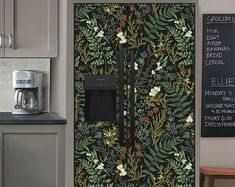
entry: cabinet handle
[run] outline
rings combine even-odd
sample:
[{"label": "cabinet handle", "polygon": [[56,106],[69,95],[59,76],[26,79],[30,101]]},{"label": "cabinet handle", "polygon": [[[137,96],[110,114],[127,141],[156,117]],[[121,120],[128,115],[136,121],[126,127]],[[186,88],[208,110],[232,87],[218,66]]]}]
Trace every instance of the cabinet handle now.
[{"label": "cabinet handle", "polygon": [[121,46],[120,45],[119,58],[119,91],[119,120],[118,118],[119,124],[119,140],[120,146],[125,146],[126,142],[125,140],[124,125],[124,61],[123,50]]},{"label": "cabinet handle", "polygon": [[135,52],[136,51],[132,50],[130,52],[131,73],[130,74],[130,126],[131,124],[130,131],[130,146],[134,146],[135,144],[135,67]]},{"label": "cabinet handle", "polygon": [[13,48],[13,36],[10,32],[9,35],[9,48]]},{"label": "cabinet handle", "polygon": [[3,36],[4,35],[0,34],[0,48],[4,47],[3,46]]}]

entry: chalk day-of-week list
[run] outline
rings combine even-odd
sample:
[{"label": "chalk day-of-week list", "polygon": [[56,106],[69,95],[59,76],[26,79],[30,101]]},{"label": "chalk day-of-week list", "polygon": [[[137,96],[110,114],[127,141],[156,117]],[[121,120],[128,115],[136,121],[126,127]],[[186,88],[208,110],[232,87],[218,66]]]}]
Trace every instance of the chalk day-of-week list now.
[{"label": "chalk day-of-week list", "polygon": [[235,38],[235,15],[231,14],[205,14],[203,18],[203,80],[202,84],[203,89],[202,96],[202,136],[207,137],[226,137],[235,136],[235,64],[235,41],[232,39]]}]

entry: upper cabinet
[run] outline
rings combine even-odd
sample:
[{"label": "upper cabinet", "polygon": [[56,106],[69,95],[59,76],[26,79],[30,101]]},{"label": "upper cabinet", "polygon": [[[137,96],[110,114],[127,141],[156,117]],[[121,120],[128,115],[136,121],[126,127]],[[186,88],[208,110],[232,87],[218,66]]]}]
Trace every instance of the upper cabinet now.
[{"label": "upper cabinet", "polygon": [[4,57],[4,0],[0,0],[0,57]]},{"label": "upper cabinet", "polygon": [[4,56],[7,57],[58,57],[58,0],[0,0],[0,37],[0,43],[2,37],[2,46],[5,46],[0,49],[0,57]]}]

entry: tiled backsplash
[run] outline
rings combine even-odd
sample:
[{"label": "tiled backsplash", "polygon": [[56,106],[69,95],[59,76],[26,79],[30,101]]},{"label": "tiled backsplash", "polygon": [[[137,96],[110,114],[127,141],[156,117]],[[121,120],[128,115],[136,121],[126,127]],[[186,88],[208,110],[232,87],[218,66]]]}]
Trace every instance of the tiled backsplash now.
[{"label": "tiled backsplash", "polygon": [[44,74],[44,84],[43,82],[44,90],[44,105],[45,111],[50,111],[50,81],[50,59],[25,59],[21,58],[23,59],[0,59],[0,112],[11,112],[13,107],[13,97],[12,76],[12,72],[16,70],[35,70],[42,71]]}]

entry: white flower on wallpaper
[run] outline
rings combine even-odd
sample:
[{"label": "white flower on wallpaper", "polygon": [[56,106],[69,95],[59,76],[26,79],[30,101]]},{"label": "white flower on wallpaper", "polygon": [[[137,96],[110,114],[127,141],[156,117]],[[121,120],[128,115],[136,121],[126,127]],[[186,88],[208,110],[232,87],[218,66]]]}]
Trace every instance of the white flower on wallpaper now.
[{"label": "white flower on wallpaper", "polygon": [[192,169],[192,165],[193,164],[189,163],[185,166],[185,169],[190,170]]},{"label": "white flower on wallpaper", "polygon": [[174,21],[175,24],[179,24],[180,22],[177,20]]},{"label": "white flower on wallpaper", "polygon": [[124,176],[128,173],[124,170],[122,170],[119,175],[122,176]]},{"label": "white flower on wallpaper", "polygon": [[89,157],[91,156],[91,153],[86,153],[86,156]]},{"label": "white flower on wallpaper", "polygon": [[118,170],[120,171],[119,176],[125,176],[127,173],[123,166],[123,164],[119,164],[117,167]]},{"label": "white flower on wallpaper", "polygon": [[119,32],[117,35],[118,38],[121,38],[123,36],[123,32]]},{"label": "white flower on wallpaper", "polygon": [[91,24],[91,21],[89,20],[86,21],[87,24]]},{"label": "white flower on wallpaper", "polygon": [[138,70],[138,64],[136,62],[134,65],[134,69],[137,70]]},{"label": "white flower on wallpaper", "polygon": [[104,31],[101,30],[97,35],[97,37],[101,37],[100,38],[104,37]]},{"label": "white flower on wallpaper", "polygon": [[185,35],[185,37],[191,38],[192,36],[192,31],[190,29]]},{"label": "white flower on wallpaper", "polygon": [[187,123],[192,123],[193,122],[193,118],[190,116],[188,116],[186,120]]},{"label": "white flower on wallpaper", "polygon": [[97,167],[98,170],[103,170],[104,168],[104,164],[102,163],[100,163]]},{"label": "white flower on wallpaper", "polygon": [[183,159],[182,162],[184,164],[188,161],[185,159]]},{"label": "white flower on wallpaper", "polygon": [[119,43],[123,44],[127,42],[127,38],[126,40],[123,36],[119,42]]},{"label": "white flower on wallpaper", "polygon": [[157,69],[155,70],[159,70],[158,71],[162,69],[163,68],[160,64],[160,62],[157,62]]},{"label": "white flower on wallpaper", "polygon": [[174,153],[174,157],[175,156],[177,157],[181,155],[178,153]]},{"label": "white flower on wallpaper", "polygon": [[188,29],[186,27],[182,27],[182,31],[184,32]]},{"label": "white flower on wallpaper", "polygon": [[163,45],[162,41],[161,43],[159,43],[158,47],[162,47]]},{"label": "white flower on wallpaper", "polygon": [[154,96],[161,91],[161,87],[159,86],[160,87],[156,87],[152,88],[149,94],[149,96],[155,97]]},{"label": "white flower on wallpaper", "polygon": [[117,35],[117,36],[120,40],[119,43],[123,44],[127,42],[127,39],[125,37],[123,32],[119,32]]},{"label": "white flower on wallpaper", "polygon": [[98,163],[98,159],[94,159],[93,161],[95,165],[96,164]]}]

